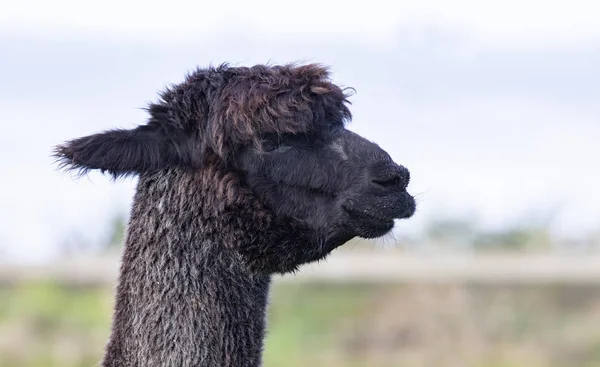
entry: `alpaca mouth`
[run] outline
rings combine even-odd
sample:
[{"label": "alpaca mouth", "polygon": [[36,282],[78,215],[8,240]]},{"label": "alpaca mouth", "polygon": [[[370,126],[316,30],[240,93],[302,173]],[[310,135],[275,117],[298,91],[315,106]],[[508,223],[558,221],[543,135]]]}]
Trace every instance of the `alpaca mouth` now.
[{"label": "alpaca mouth", "polygon": [[382,236],[386,234],[393,229],[396,219],[403,219],[411,217],[414,213],[416,208],[413,197],[406,193],[407,198],[396,205],[394,209],[389,208],[385,208],[380,209],[376,206],[370,206],[366,208],[358,208],[351,205],[341,205],[342,209],[348,216],[348,224],[357,235],[364,238],[374,238]]},{"label": "alpaca mouth", "polygon": [[369,222],[375,222],[383,224],[393,224],[395,219],[405,219],[410,217],[415,213],[416,207],[414,199],[410,194],[404,192],[403,199],[395,204],[393,209],[389,208],[381,209],[372,206],[357,208],[353,205],[348,206],[347,204],[341,205],[342,209],[353,219],[363,220]]},{"label": "alpaca mouth", "polygon": [[395,218],[383,216],[376,214],[350,208],[343,206],[343,208],[350,217],[354,219],[358,219],[370,222],[375,222],[383,224],[393,224]]},{"label": "alpaca mouth", "polygon": [[343,206],[343,210],[348,214],[350,220],[349,223],[358,236],[365,238],[374,238],[382,236],[389,232],[393,228],[395,223],[394,220],[395,218],[383,216],[354,209]]}]

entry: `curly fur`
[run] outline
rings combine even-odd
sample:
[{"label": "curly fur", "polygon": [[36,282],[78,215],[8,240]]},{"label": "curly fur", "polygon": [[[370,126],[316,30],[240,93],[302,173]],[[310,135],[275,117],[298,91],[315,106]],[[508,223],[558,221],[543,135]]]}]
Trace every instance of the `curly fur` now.
[{"label": "curly fur", "polygon": [[168,88],[157,103],[149,105],[149,122],[132,130],[115,130],[76,139],[56,147],[55,154],[62,168],[84,173],[95,168],[116,177],[139,175],[122,261],[111,334],[103,363],[103,367],[202,366],[227,367],[260,366],[265,326],[265,315],[271,274],[292,272],[303,264],[321,259],[354,236],[376,237],[387,233],[393,227],[393,219],[410,217],[415,209],[413,198],[406,191],[409,179],[408,170],[394,163],[382,148],[343,128],[350,117],[346,92],[331,82],[326,68],[316,65],[233,67],[223,65],[216,68],[199,69],[187,76],[183,83]]}]

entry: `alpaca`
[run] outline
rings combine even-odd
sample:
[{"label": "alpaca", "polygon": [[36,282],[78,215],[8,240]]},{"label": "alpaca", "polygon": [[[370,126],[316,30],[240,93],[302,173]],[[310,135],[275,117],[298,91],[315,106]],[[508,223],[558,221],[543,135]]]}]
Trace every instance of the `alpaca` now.
[{"label": "alpaca", "polygon": [[83,174],[95,168],[116,178],[131,175],[139,176],[122,258],[111,333],[102,363],[103,367],[158,366],[260,366],[270,281],[272,274],[294,272],[300,265],[322,259],[335,249],[354,237],[375,238],[388,233],[394,225],[394,219],[411,217],[415,210],[414,199],[406,190],[409,180],[409,170],[397,164],[377,145],[346,129],[344,124],[351,119],[347,92],[331,82],[328,69],[319,64],[302,65],[235,67],[224,65],[194,71],[180,84],[167,88],[148,109],[150,117],[147,123],[131,130],[113,130],[69,141],[55,148],[55,154],[62,168]]}]

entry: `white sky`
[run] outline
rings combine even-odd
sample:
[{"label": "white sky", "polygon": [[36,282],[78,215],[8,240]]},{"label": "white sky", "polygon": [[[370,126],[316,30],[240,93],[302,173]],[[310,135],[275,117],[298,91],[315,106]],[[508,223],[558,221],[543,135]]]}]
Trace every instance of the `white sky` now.
[{"label": "white sky", "polygon": [[[139,110],[167,82],[178,82],[187,70],[213,62],[254,62],[309,60],[333,64],[334,80],[357,87],[351,128],[377,142],[412,172],[412,192],[420,193],[421,209],[414,220],[400,224],[403,231],[417,228],[436,210],[481,215],[483,224],[514,223],[530,208],[560,208],[556,231],[571,234],[596,229],[600,223],[600,170],[596,168],[600,149],[600,108],[598,104],[600,72],[594,65],[600,64],[600,1],[399,1],[364,1],[359,3],[309,0],[296,2],[266,1],[205,1],[94,1],[6,1],[0,8],[0,54],[4,39],[14,48],[1,57],[0,78],[0,104],[0,171],[3,175],[0,204],[0,258],[4,252],[10,261],[44,260],[56,255],[58,242],[71,232],[96,243],[103,236],[114,212],[127,212],[134,181],[114,183],[97,174],[74,182],[56,172],[47,156],[51,146],[70,138],[114,127],[130,127],[144,120],[144,113]],[[398,40],[417,46],[403,48]],[[22,40],[36,40],[32,46]]]},{"label": "white sky", "polygon": [[145,38],[193,37],[199,34],[207,35],[235,28],[244,28],[271,37],[295,34],[329,37],[353,35],[374,42],[384,42],[393,38],[399,30],[425,25],[434,28],[452,29],[469,35],[478,42],[507,44],[512,47],[524,44],[531,46],[597,40],[600,35],[600,2],[593,0],[505,0],[501,1],[447,0],[393,1],[387,0],[343,1],[306,0],[291,2],[274,0],[242,1],[201,1],[107,0],[94,2],[74,0],[21,0],[5,2],[0,13],[0,30],[4,32],[20,32],[28,34],[49,36],[73,29],[82,29],[126,37]]}]

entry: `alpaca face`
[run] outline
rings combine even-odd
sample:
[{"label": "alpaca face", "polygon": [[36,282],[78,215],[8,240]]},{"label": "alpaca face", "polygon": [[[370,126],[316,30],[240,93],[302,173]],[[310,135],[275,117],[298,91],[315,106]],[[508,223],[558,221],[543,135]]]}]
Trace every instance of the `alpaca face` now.
[{"label": "alpaca face", "polygon": [[395,163],[385,151],[373,143],[339,125],[335,125],[323,130],[305,134],[269,135],[263,139],[262,149],[250,147],[243,149],[236,158],[238,169],[245,173],[246,184],[279,216],[296,218],[304,222],[318,233],[326,233],[330,236],[374,238],[386,234],[394,227],[394,219],[409,218],[415,212],[415,200],[406,190],[410,178],[408,169]]}]

